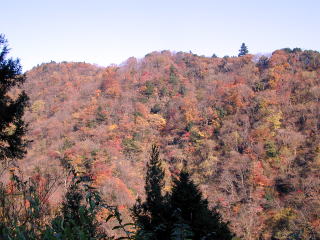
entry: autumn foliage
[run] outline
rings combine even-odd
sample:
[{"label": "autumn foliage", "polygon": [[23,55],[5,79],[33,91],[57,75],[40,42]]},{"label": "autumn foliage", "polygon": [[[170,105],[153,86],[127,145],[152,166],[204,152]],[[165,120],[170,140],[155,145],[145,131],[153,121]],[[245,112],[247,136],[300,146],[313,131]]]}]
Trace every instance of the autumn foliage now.
[{"label": "autumn foliage", "polygon": [[[131,58],[122,64],[105,68],[83,63],[47,63],[34,68],[27,73],[25,89],[30,98],[31,105],[25,118],[30,124],[29,134],[34,143],[22,165],[26,172],[33,173],[35,166],[61,174],[60,160],[68,158],[74,168],[81,172],[90,172],[107,201],[123,206],[124,212],[131,207],[137,196],[143,196],[144,170],[148,156],[148,151],[152,143],[159,144],[164,160],[164,168],[167,177],[178,173],[186,160],[192,172],[192,178],[198,184],[210,203],[218,203],[224,220],[229,221],[233,231],[244,239],[287,239],[295,235],[306,240],[319,235],[320,201],[319,197],[320,143],[319,131],[320,127],[320,56],[319,52],[285,49],[276,51],[269,57],[259,57],[248,54],[240,57],[210,58],[202,57],[189,53],[153,52],[140,59]],[[165,189],[171,189],[170,181],[166,181]]]}]

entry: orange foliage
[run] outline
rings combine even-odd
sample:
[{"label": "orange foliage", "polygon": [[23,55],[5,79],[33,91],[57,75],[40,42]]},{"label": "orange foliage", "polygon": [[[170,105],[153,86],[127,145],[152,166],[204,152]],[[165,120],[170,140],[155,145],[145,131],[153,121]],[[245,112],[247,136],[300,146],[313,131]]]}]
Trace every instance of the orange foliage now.
[{"label": "orange foliage", "polygon": [[[297,212],[303,214],[314,212],[320,216],[318,199],[315,204],[298,209],[301,204],[315,198],[320,186],[319,177],[319,96],[320,74],[317,53],[308,51],[292,52],[277,50],[269,57],[265,57],[263,63],[256,62],[255,57],[249,54],[243,57],[215,58],[200,57],[190,53],[152,52],[142,59],[131,58],[121,65],[104,68],[82,63],[55,63],[43,64],[27,72],[28,80],[25,86],[33,107],[26,115],[26,121],[30,123],[30,136],[34,141],[25,161],[25,167],[30,173],[37,164],[44,169],[59,165],[59,157],[66,156],[83,170],[85,161],[91,164],[91,170],[97,185],[105,193],[105,197],[115,196],[112,200],[127,208],[143,190],[145,163],[149,157],[148,153],[151,142],[158,142],[163,153],[167,170],[175,173],[182,161],[187,161],[196,181],[213,190],[208,192],[208,200],[213,201],[217,196],[221,197],[222,213],[225,218],[231,221],[238,236],[251,236],[250,240],[259,238],[259,232],[268,218],[268,210],[262,207],[276,208],[276,205],[293,208]],[[276,179],[287,178],[293,189],[301,189],[302,193],[292,192],[277,194]],[[304,224],[316,227],[318,223],[307,216]],[[271,197],[266,195],[266,189],[272,189],[276,192]],[[266,141],[271,143],[268,157],[266,153]],[[7,190],[13,192],[13,187],[8,184]],[[273,232],[266,225],[267,233]],[[40,188],[46,187],[44,181]],[[248,215],[252,221],[247,222]],[[231,205],[234,213],[230,213]]]}]

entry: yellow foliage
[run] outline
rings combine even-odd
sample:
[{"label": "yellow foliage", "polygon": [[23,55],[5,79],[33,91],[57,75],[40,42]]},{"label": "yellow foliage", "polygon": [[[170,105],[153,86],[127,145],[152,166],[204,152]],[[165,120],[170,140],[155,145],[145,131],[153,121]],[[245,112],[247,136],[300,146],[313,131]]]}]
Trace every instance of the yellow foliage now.
[{"label": "yellow foliage", "polygon": [[274,130],[279,129],[281,126],[281,121],[280,121],[282,118],[282,112],[278,112],[278,113],[271,114],[267,119],[269,123],[271,123]]},{"label": "yellow foliage", "polygon": [[200,131],[198,133],[200,137],[204,137],[202,138],[206,137],[206,134]]},{"label": "yellow foliage", "polygon": [[276,239],[283,240],[290,239],[288,238],[292,231],[290,231],[290,224],[291,226],[293,220],[297,218],[296,214],[292,208],[284,208],[277,212],[271,217],[270,222],[274,230],[275,230],[274,233],[273,233],[276,238]]},{"label": "yellow foliage", "polygon": [[309,79],[316,78],[317,76],[317,72],[315,71],[302,71],[301,74],[304,79]]},{"label": "yellow foliage", "polygon": [[10,124],[4,131],[6,134],[7,135],[11,136],[12,135],[15,133],[16,127],[14,124]]},{"label": "yellow foliage", "polygon": [[187,122],[193,122],[195,119],[194,112],[192,110],[190,111],[187,110],[185,113],[185,117]]},{"label": "yellow foliage", "polygon": [[268,107],[269,105],[269,103],[265,100],[267,99],[260,99],[259,103],[259,107],[260,109],[264,109]]},{"label": "yellow foliage", "polygon": [[159,129],[159,128],[163,128],[166,124],[166,121],[161,115],[157,114],[149,114],[148,116],[148,120],[152,126],[154,126]]},{"label": "yellow foliage", "polygon": [[296,214],[295,214],[293,209],[289,208],[285,208],[281,210],[280,211],[275,213],[273,216],[273,221],[279,221],[284,219],[289,220],[295,219],[296,218]]},{"label": "yellow foliage", "polygon": [[32,104],[31,108],[32,112],[37,113],[44,110],[45,102],[42,100],[37,100]]},{"label": "yellow foliage", "polygon": [[212,122],[212,126],[215,128],[220,128],[221,126],[221,125],[218,121],[214,120]]},{"label": "yellow foliage", "polygon": [[71,163],[74,168],[76,171],[77,172],[81,173],[86,172],[86,170],[84,166],[84,162],[82,157],[78,155],[75,156],[71,158]]},{"label": "yellow foliage", "polygon": [[240,139],[240,134],[236,131],[235,131],[231,133],[232,138],[233,136],[234,141],[239,141]]},{"label": "yellow foliage", "polygon": [[289,150],[291,149],[286,146],[283,146],[280,151],[281,156],[286,157],[284,158],[288,158],[293,154],[292,151]]},{"label": "yellow foliage", "polygon": [[111,131],[117,129],[118,127],[118,125],[117,124],[114,124],[107,126],[107,130]]},{"label": "yellow foliage", "polygon": [[80,113],[78,112],[76,112],[72,114],[72,117],[76,119],[79,119],[80,117]]},{"label": "yellow foliage", "polygon": [[147,120],[142,117],[138,116],[137,115],[135,122],[137,125],[146,126],[150,125],[149,124]]},{"label": "yellow foliage", "polygon": [[202,177],[210,177],[214,172],[215,166],[218,160],[217,156],[209,155],[207,159],[201,162],[198,167],[202,170],[201,171]]}]

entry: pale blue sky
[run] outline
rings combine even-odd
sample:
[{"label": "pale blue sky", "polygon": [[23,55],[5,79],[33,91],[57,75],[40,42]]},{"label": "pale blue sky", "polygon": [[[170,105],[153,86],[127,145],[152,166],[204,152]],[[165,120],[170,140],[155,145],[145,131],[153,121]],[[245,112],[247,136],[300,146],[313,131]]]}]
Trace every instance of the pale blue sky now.
[{"label": "pale blue sky", "polygon": [[271,52],[277,49],[287,47],[300,47],[304,49],[320,50],[320,0],[267,0],[261,1],[255,0],[170,0],[121,0],[115,1],[99,0],[5,0],[1,2],[0,27],[0,32],[5,34],[12,49],[10,55],[20,58],[25,71],[38,64],[51,61],[83,61],[104,66],[114,63],[118,64],[133,56],[140,58],[149,52],[162,50],[183,51],[191,51],[196,54],[210,56],[214,53],[221,57],[225,55],[237,55],[242,42],[246,43],[251,53]]}]

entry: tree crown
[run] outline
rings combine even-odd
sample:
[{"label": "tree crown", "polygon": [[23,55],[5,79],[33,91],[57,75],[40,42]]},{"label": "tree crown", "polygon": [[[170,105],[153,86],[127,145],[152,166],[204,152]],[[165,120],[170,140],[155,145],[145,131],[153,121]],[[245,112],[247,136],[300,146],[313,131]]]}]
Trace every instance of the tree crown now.
[{"label": "tree crown", "polygon": [[239,56],[243,56],[249,53],[247,46],[246,47],[245,43],[242,43],[241,47],[240,48],[238,56],[241,57]]}]

